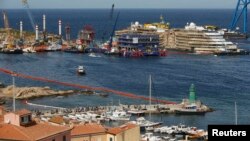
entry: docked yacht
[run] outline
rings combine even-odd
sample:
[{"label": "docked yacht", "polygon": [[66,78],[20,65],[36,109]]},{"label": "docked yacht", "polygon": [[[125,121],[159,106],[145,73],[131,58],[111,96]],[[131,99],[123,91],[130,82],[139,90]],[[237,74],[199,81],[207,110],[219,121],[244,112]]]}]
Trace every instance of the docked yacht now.
[{"label": "docked yacht", "polygon": [[163,141],[161,137],[157,136],[154,136],[153,133],[147,133],[143,135],[142,134],[141,139],[143,141]]},{"label": "docked yacht", "polygon": [[156,127],[162,124],[162,122],[154,122],[147,120],[143,117],[139,117],[141,118],[137,118],[136,121],[131,121],[134,123],[138,125],[139,125],[141,130],[145,130],[147,129],[145,128],[150,129],[149,127]]},{"label": "docked yacht", "polygon": [[113,112],[108,112],[107,114],[107,118],[111,120],[112,121],[129,121],[131,116],[131,115],[127,113],[124,111],[111,111]]}]

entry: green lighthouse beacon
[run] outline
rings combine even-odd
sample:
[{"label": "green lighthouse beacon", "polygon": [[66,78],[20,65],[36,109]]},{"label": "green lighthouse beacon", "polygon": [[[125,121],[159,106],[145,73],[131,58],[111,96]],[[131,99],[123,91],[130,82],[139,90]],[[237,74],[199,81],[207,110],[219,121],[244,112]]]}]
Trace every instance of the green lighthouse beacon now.
[{"label": "green lighthouse beacon", "polygon": [[196,102],[196,99],[195,88],[194,84],[191,84],[189,91],[189,103],[191,104]]}]

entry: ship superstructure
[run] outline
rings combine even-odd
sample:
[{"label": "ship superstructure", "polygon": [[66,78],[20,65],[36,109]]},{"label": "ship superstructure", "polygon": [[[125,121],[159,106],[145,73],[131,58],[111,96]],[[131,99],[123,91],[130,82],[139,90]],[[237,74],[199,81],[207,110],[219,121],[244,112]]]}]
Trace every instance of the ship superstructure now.
[{"label": "ship superstructure", "polygon": [[166,50],[163,50],[160,45],[160,37],[158,33],[163,32],[169,28],[169,24],[165,24],[165,22],[161,21],[163,22],[150,24],[148,23],[143,25],[138,22],[133,23],[132,22],[130,27],[126,29],[122,30],[116,31],[117,46],[122,56],[130,57],[130,56],[134,57],[147,56],[166,56]]},{"label": "ship superstructure", "polygon": [[197,26],[195,23],[191,23],[186,25],[184,29],[180,29],[175,31],[175,45],[176,49],[178,49],[186,51],[190,51],[196,53],[214,53],[226,51],[230,51],[237,50],[237,46],[230,41],[226,41],[223,36],[223,34],[217,31],[209,30],[201,26]]}]

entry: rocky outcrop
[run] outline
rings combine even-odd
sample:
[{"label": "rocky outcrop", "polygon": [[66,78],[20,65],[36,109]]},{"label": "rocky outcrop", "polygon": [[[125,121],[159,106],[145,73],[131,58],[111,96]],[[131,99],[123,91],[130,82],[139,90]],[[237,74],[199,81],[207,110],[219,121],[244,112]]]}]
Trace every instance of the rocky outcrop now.
[{"label": "rocky outcrop", "polygon": [[[76,93],[72,90],[68,90],[64,91],[60,90],[59,91],[50,89],[49,87],[15,87],[14,92],[16,96],[16,99],[28,99],[33,98],[46,96],[61,95],[66,95]],[[12,97],[13,95],[13,87],[11,86],[9,86],[5,88],[0,88],[0,95],[2,95],[4,97]]]}]

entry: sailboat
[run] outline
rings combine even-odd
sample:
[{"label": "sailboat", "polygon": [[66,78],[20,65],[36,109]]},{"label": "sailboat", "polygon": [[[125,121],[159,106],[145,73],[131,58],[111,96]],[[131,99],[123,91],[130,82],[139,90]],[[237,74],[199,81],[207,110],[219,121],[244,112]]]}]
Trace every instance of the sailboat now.
[{"label": "sailboat", "polygon": [[151,106],[152,90],[151,91],[152,87],[152,81],[151,74],[149,77],[149,120],[147,120],[143,117],[138,118],[136,119],[136,123],[140,126],[141,130],[153,130],[154,128],[155,127],[156,127],[162,124],[162,122],[152,122],[151,119],[151,110],[150,108],[153,106]]}]

